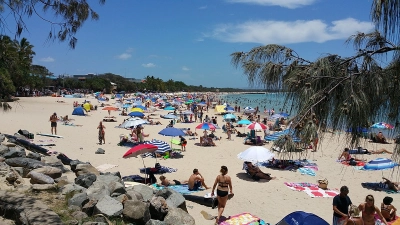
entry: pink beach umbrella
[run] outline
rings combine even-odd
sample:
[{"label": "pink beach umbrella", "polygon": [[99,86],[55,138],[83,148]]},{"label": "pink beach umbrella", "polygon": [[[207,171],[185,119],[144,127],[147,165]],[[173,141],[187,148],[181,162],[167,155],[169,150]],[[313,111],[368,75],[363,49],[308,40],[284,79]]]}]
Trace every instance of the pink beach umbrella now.
[{"label": "pink beach umbrella", "polygon": [[254,130],[266,130],[267,128],[267,126],[261,123],[256,122],[254,123],[253,123],[247,126],[247,129]]}]

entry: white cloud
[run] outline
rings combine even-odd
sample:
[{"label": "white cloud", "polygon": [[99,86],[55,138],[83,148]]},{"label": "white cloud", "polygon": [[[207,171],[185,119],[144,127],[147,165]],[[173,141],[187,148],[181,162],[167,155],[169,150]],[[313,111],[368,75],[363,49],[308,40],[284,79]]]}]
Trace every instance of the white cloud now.
[{"label": "white cloud", "polygon": [[132,55],[128,53],[124,53],[120,55],[119,54],[118,58],[123,60],[127,60],[127,59],[131,58]]},{"label": "white cloud", "polygon": [[148,63],[146,64],[142,64],[143,67],[150,68],[157,66],[156,65],[152,63]]},{"label": "white cloud", "polygon": [[134,50],[135,49],[130,47],[125,51],[128,53],[132,53]]},{"label": "white cloud", "polygon": [[191,69],[185,66],[183,66],[182,69],[184,71],[189,71]]},{"label": "white cloud", "polygon": [[198,38],[194,40],[198,42],[203,42],[204,40],[204,38]]},{"label": "white cloud", "polygon": [[317,1],[318,0],[226,0],[227,2],[234,3],[243,3],[259,5],[266,6],[278,6],[292,9],[308,5],[310,5]]},{"label": "white cloud", "polygon": [[38,61],[45,62],[53,62],[56,60],[54,58],[50,57],[44,57],[46,58],[42,58]]},{"label": "white cloud", "polygon": [[365,22],[350,18],[334,21],[328,24],[321,20],[312,20],[308,21],[298,20],[293,22],[281,21],[251,21],[239,24],[222,24],[217,26],[210,35],[205,35],[206,37],[213,38],[226,42],[230,42],[270,44],[288,44],[308,42],[314,42],[321,43],[332,40],[346,39],[357,32],[368,32],[372,30],[374,26],[371,22]]},{"label": "white cloud", "polygon": [[207,5],[199,7],[200,11],[201,10],[207,9]]}]

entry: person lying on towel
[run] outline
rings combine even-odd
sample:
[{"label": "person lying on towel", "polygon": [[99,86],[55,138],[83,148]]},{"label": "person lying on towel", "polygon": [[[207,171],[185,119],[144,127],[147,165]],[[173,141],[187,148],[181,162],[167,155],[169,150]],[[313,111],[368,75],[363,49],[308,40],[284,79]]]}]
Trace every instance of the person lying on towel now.
[{"label": "person lying on towel", "polygon": [[275,177],[271,177],[269,173],[265,173],[258,168],[260,167],[255,166],[250,162],[245,162],[245,164],[247,167],[246,171],[248,172],[253,179],[257,180],[261,179],[272,180],[277,178]]},{"label": "person lying on towel", "polygon": [[166,178],[166,177],[162,175],[162,176],[159,177],[159,178],[161,182],[162,183],[156,184],[159,186],[166,186],[164,187],[175,185],[183,185],[188,184],[188,181],[181,181],[175,180],[171,181]]},{"label": "person lying on towel", "polygon": [[398,192],[400,190],[399,185],[400,183],[398,182],[393,182],[384,177],[381,178],[385,181],[383,183],[388,185],[388,188],[391,190]]}]

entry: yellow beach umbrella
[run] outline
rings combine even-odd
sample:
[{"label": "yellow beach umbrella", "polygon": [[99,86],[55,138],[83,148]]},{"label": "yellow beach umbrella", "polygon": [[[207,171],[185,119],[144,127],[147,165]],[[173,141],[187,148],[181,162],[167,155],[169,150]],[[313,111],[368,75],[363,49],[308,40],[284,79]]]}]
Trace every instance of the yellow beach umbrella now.
[{"label": "yellow beach umbrella", "polygon": [[139,108],[135,107],[137,108],[133,108],[132,107],[131,112],[139,112],[143,113],[145,111],[143,109]]},{"label": "yellow beach umbrella", "polygon": [[226,111],[225,108],[227,106],[221,105],[216,105],[215,107],[215,111],[219,113],[222,113]]}]

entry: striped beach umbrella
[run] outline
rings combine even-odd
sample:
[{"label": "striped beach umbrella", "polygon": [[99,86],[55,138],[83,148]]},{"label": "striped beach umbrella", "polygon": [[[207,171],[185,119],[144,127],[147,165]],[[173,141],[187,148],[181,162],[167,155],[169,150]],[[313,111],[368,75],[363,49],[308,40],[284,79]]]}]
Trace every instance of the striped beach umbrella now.
[{"label": "striped beach umbrella", "polygon": [[199,124],[197,127],[196,125],[196,129],[212,130],[218,129],[218,127],[211,123],[203,123]]},{"label": "striped beach umbrella", "polygon": [[371,126],[371,128],[386,129],[393,129],[394,127],[393,125],[383,122],[378,122],[380,123],[376,123]]},{"label": "striped beach umbrella", "polygon": [[385,158],[379,158],[372,160],[368,162],[368,163],[364,165],[363,169],[366,170],[382,170],[394,168],[396,166],[398,166],[398,164],[389,159]]},{"label": "striped beach umbrella", "polygon": [[254,123],[253,123],[247,126],[247,129],[254,130],[266,130],[267,128],[267,126],[261,123],[256,123],[258,122]]},{"label": "striped beach umbrella", "polygon": [[279,137],[283,136],[284,135],[288,135],[292,138],[294,142],[299,142],[302,140],[299,138],[294,136],[294,130],[290,129],[286,129],[286,130],[279,132],[275,132],[274,134],[268,135],[264,138],[267,141],[275,141],[279,139]]},{"label": "striped beach umbrella", "polygon": [[157,140],[153,139],[155,140],[148,141],[144,143],[147,144],[149,144],[153,145],[157,147],[156,153],[164,153],[171,150],[171,148],[169,144],[163,141]]}]

